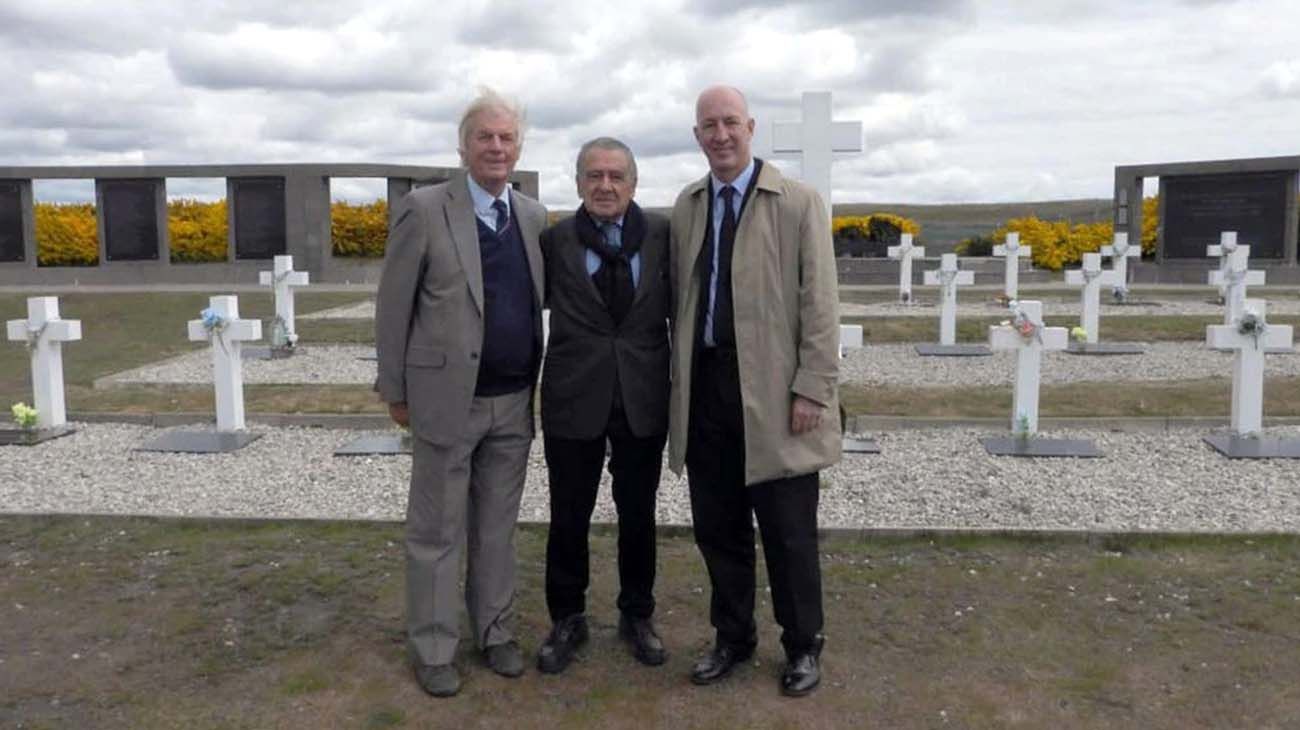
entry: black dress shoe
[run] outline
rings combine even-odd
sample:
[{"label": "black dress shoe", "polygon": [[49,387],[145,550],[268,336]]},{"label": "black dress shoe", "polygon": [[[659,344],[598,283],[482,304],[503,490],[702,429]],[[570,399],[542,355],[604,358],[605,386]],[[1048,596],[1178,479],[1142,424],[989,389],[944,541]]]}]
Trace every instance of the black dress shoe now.
[{"label": "black dress shoe", "polygon": [[697,662],[693,668],[691,675],[691,681],[698,685],[709,685],[721,680],[728,676],[736,665],[746,661],[752,656],[753,648],[738,648],[726,645],[716,647],[711,653]]},{"label": "black dress shoe", "polygon": [[782,694],[792,697],[801,697],[807,695],[816,689],[820,681],[819,657],[824,645],[824,637],[818,636],[810,648],[791,657],[784,668],[780,682]]},{"label": "black dress shoe", "polygon": [[574,614],[555,624],[539,651],[537,661],[538,670],[549,675],[561,672],[569,665],[577,648],[587,641],[589,633],[585,614]]},{"label": "black dress shoe", "polygon": [[658,666],[663,664],[666,658],[666,654],[663,644],[654,627],[650,618],[635,618],[620,614],[619,633],[622,638],[628,642],[635,658],[643,664],[651,666]]},{"label": "black dress shoe", "polygon": [[461,683],[459,673],[451,663],[441,665],[424,665],[415,667],[415,674],[418,683],[425,692],[436,697],[450,697],[458,693]]}]

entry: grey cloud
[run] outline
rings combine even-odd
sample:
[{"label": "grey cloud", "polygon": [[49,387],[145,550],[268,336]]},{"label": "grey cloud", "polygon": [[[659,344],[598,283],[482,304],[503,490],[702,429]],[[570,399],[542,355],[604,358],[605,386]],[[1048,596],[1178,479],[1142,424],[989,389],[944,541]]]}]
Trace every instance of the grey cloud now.
[{"label": "grey cloud", "polygon": [[[952,18],[969,16],[973,11],[973,0],[815,0],[798,4],[797,9],[804,16],[830,22],[877,20],[912,17],[943,17]],[[751,11],[780,10],[792,7],[787,0],[700,0],[691,4],[690,7],[710,16],[725,16]]]},{"label": "grey cloud", "polygon": [[457,42],[471,47],[504,48],[517,50],[561,51],[571,47],[572,11],[561,2],[530,0],[498,0],[471,11],[462,21],[456,35]]}]

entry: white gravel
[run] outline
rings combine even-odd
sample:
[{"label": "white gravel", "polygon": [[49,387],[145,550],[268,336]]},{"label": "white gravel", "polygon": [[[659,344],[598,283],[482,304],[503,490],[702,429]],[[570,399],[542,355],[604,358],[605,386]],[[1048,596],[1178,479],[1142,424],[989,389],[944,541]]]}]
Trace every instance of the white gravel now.
[{"label": "white gravel", "polygon": [[[884,451],[878,455],[850,455],[823,475],[820,525],[843,528],[936,528],[1245,531],[1300,531],[1300,463],[1293,461],[1228,461],[1202,443],[1203,430],[1177,430],[1166,433],[1052,432],[1045,436],[1094,439],[1106,456],[1100,459],[1022,459],[986,456],[977,437],[1004,434],[967,429],[931,429],[875,433]],[[75,434],[34,447],[0,446],[0,511],[11,513],[76,513],[273,518],[403,519],[410,457],[332,457],[332,450],[363,432],[321,429],[250,427],[264,437],[233,455],[192,455],[134,452],[130,450],[161,433],[160,429],[120,424],[79,424]],[[659,491],[658,516],[660,524],[690,524],[686,482],[666,471]],[[547,521],[545,473],[538,439],[531,455],[521,520]],[[615,520],[606,475],[595,518],[602,523]],[[1269,436],[1300,439],[1300,426],[1270,428]]]}]

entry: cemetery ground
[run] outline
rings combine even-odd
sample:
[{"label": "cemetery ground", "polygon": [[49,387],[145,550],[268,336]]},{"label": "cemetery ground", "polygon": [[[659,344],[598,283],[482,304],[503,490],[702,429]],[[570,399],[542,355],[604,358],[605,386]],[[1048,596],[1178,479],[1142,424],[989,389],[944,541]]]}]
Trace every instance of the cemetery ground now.
[{"label": "cemetery ground", "polygon": [[[70,293],[61,297],[62,317],[83,321],[84,339],[65,348],[64,366],[69,412],[127,414],[212,413],[213,389],[207,385],[131,385],[97,390],[92,384],[98,378],[206,347],[184,339],[185,323],[208,305],[206,293]],[[1108,384],[1107,398],[1097,399],[1095,383],[1048,384],[1043,387],[1042,413],[1045,417],[1222,416],[1229,412],[1230,372],[1227,368],[1222,379],[1133,382]],[[1002,418],[1010,411],[1011,387],[1007,385],[912,387],[874,384],[868,387],[845,384],[840,393],[849,415],[973,418]],[[247,384],[246,409],[254,421],[257,413],[384,413],[367,385],[268,385]],[[311,319],[302,315],[369,300],[368,293],[307,291],[297,294],[299,344],[373,344],[373,321],[366,319]],[[1221,323],[1221,316],[1156,315],[1152,316],[1105,316],[1102,327],[1105,340],[1133,342],[1204,341],[1205,325]],[[863,324],[866,345],[936,341],[938,336],[937,306],[919,307],[924,316],[844,316],[843,322]],[[22,346],[0,346],[0,403],[28,402],[31,396],[30,373]],[[1300,377],[1269,377],[1266,382],[1267,416],[1300,416]],[[988,327],[1006,318],[999,315],[969,317],[962,314],[957,323],[957,342],[987,342]],[[1209,287],[1144,289],[1135,286],[1132,297],[1205,300],[1213,293]],[[873,304],[897,301],[893,289],[885,288],[850,288],[841,293],[845,304]],[[240,293],[241,311],[245,317],[269,319],[275,313],[270,293]],[[1025,289],[1021,297],[1075,303],[1078,295],[1072,288]],[[0,293],[0,319],[24,317],[25,295]],[[986,286],[963,292],[960,302],[991,301],[998,292]],[[1300,299],[1297,291],[1281,289],[1264,294],[1273,302]],[[1077,316],[1045,316],[1048,326],[1073,326]],[[1300,327],[1300,315],[1276,314],[1269,321]],[[921,289],[921,301],[935,299],[932,291]]]},{"label": "cemetery ground", "polygon": [[[637,665],[615,637],[615,537],[602,527],[593,534],[592,639],[565,675],[500,679],[464,646],[457,660],[467,679],[461,695],[448,701],[426,698],[409,675],[402,639],[401,527],[395,523],[202,521],[129,517],[3,516],[0,523],[0,721],[4,727],[188,728],[407,727],[836,727],[1139,727],[1143,728],[1292,727],[1300,712],[1300,536],[977,536],[948,533],[842,534],[822,541],[828,639],[823,687],[810,699],[784,700],[775,689],[781,658],[759,563],[759,648],[754,660],[720,685],[700,689],[687,681],[690,664],[709,644],[707,580],[688,533],[667,530],[660,539],[657,619],[671,656],[661,669]],[[544,529],[533,525],[519,531],[518,627],[524,650],[531,658],[547,628],[543,598]]]}]

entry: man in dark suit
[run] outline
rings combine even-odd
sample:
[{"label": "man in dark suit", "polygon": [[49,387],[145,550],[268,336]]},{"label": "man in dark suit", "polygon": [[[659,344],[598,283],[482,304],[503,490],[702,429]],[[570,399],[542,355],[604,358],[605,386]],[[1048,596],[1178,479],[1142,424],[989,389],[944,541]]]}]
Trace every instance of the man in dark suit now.
[{"label": "man in dark suit", "polygon": [[538,669],[549,674],[562,671],[588,636],[585,596],[589,581],[588,531],[609,441],[613,498],[618,512],[619,632],[637,659],[647,665],[663,664],[666,653],[653,625],[655,561],[655,503],[667,430],[669,350],[668,221],[661,216],[645,213],[632,201],[636,185],[636,164],[631,150],[619,140],[603,137],[587,142],[578,153],[576,182],[582,204],[577,212],[542,233],[551,329],[542,379],[542,423],[549,478],[551,520],[547,545],[546,596],[553,627],[538,654]]},{"label": "man in dark suit", "polygon": [[420,686],[435,697],[455,695],[461,678],[453,662],[459,638],[459,569],[463,547],[468,545],[465,597],[475,643],[494,672],[512,678],[524,672],[523,656],[509,626],[515,590],[514,534],[533,432],[532,393],[540,363],[543,265],[537,237],[545,222],[545,209],[536,201],[513,190],[508,183],[522,145],[522,116],[515,104],[487,90],[466,109],[460,124],[460,156],[467,171],[444,183],[416,189],[402,199],[394,210],[377,298],[376,329],[378,372],[376,388],[395,422],[412,430],[413,459],[406,523],[406,604],[408,644]]}]

